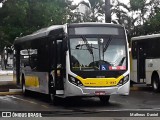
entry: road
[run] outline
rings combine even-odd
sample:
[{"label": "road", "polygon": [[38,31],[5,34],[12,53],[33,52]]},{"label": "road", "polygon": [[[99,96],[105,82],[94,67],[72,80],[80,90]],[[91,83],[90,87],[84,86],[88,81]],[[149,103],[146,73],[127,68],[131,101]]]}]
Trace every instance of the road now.
[{"label": "road", "polygon": [[[111,96],[111,98],[109,104],[105,105],[101,104],[98,98],[94,98],[72,99],[67,100],[68,102],[65,101],[65,99],[61,99],[61,104],[57,106],[52,105],[49,101],[49,97],[41,94],[33,93],[27,96],[19,95],[10,95],[0,96],[0,111],[28,111],[35,112],[33,111],[43,112],[44,116],[48,115],[49,116],[78,116],[76,117],[83,116],[87,116],[94,117],[101,116],[99,117],[106,116],[104,117],[111,116],[109,117],[116,116],[129,116],[129,112],[128,114],[127,111],[160,111],[160,93],[155,93],[149,90],[145,91],[131,91],[130,95],[128,96],[123,96],[115,95]],[[46,111],[51,111],[49,112],[44,112]],[[160,118],[160,114],[159,112],[159,116]]]}]

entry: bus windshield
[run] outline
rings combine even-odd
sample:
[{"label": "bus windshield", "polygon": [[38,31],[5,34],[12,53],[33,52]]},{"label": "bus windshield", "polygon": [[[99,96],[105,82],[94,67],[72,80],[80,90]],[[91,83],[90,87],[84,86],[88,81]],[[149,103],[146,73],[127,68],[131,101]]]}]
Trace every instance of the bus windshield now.
[{"label": "bus windshield", "polygon": [[81,36],[74,38],[70,38],[70,55],[71,69],[74,71],[95,71],[100,70],[105,71],[122,70],[126,70],[126,63],[127,65],[126,56],[126,41],[124,38],[116,37],[118,36],[109,35],[111,36],[101,37],[91,37]]}]

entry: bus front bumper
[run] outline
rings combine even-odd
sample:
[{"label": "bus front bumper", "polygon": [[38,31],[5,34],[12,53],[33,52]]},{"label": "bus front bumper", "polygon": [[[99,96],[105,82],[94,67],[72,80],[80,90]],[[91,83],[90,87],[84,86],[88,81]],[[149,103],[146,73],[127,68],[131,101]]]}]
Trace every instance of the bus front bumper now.
[{"label": "bus front bumper", "polygon": [[128,81],[128,82],[121,86],[109,87],[79,87],[70,83],[69,81],[67,84],[65,90],[65,95],[66,97],[73,96],[91,96],[106,95],[118,94],[121,95],[129,95],[130,85],[130,81]]}]

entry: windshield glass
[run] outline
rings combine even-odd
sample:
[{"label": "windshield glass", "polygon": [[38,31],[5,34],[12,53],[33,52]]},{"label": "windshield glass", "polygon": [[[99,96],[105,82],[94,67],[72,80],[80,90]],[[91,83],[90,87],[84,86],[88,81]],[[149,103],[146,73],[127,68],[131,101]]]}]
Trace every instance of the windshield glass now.
[{"label": "windshield glass", "polygon": [[82,36],[77,38],[70,38],[70,55],[71,69],[74,71],[97,71],[101,70],[105,71],[118,70],[126,70],[126,56],[126,45],[125,47],[126,42],[124,38],[114,37],[115,36],[100,37],[102,38],[96,37],[94,38]]}]

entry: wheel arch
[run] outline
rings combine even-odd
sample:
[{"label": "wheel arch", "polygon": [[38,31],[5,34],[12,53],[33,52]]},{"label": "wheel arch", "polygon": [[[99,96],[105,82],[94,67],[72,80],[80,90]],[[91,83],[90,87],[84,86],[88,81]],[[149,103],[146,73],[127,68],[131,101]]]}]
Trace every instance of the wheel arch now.
[{"label": "wheel arch", "polygon": [[151,80],[152,78],[152,87],[154,92],[160,92],[160,80],[158,72],[156,71],[157,72],[153,72],[152,76]]},{"label": "wheel arch", "polygon": [[158,70],[157,72],[156,70],[152,72],[151,79],[151,85],[153,82],[153,78],[155,77],[159,77]]}]

